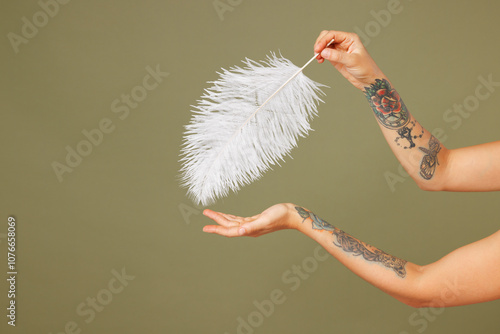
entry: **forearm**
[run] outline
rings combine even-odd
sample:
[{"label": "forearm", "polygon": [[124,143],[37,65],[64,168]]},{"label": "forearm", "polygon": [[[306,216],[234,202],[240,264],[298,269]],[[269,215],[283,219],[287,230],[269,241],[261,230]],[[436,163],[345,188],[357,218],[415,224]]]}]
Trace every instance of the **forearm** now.
[{"label": "forearm", "polygon": [[303,208],[289,203],[290,226],[298,230],[316,241],[345,266],[364,280],[402,302],[413,307],[446,307],[464,305],[495,300],[500,298],[500,231],[481,240],[455,250],[434,263],[425,266],[421,266],[402,260],[353,237],[323,220],[311,212]]},{"label": "forearm", "polygon": [[[411,115],[397,92],[369,54],[356,34],[330,30],[321,32],[314,46],[314,52],[320,52],[316,59],[321,63],[327,60],[355,87],[362,91],[367,98],[376,119],[391,149],[409,175],[415,180],[419,187],[425,190],[466,191],[491,191],[500,190],[500,141],[487,144],[483,144],[461,149],[448,150]],[[500,85],[490,77],[488,84],[495,86]],[[334,44],[326,47],[333,38]]]},{"label": "forearm", "polygon": [[385,138],[391,149],[403,167],[421,188],[427,190],[444,190],[447,178],[446,169],[449,151],[412,116],[401,98],[384,75],[366,84],[362,91],[367,99]]},{"label": "forearm", "polygon": [[419,283],[421,276],[421,270],[419,266],[388,254],[353,237],[323,220],[311,212],[298,206],[294,206],[292,217],[293,223],[296,229],[315,240],[333,256],[354,273],[376,287],[382,290],[400,301],[412,306],[417,306],[423,304],[419,292]]}]

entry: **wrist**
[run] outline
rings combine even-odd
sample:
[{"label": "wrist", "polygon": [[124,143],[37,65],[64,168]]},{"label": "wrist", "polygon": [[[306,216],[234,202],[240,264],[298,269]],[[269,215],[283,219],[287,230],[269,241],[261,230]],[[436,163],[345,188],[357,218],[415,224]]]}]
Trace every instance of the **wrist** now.
[{"label": "wrist", "polygon": [[360,89],[363,92],[367,91],[366,90],[366,88],[368,88],[375,84],[377,80],[385,80],[389,82],[388,78],[382,73],[378,74],[380,75],[375,75],[362,81]]},{"label": "wrist", "polygon": [[303,227],[302,220],[303,220],[298,213],[296,207],[299,207],[298,206],[292,203],[286,203],[288,212],[287,215],[287,228],[296,230],[301,231],[302,225]]},{"label": "wrist", "polygon": [[287,203],[288,211],[287,220],[287,224],[289,229],[293,229],[304,233],[304,223],[303,225],[304,218],[302,218],[297,210],[301,206],[291,203]]}]

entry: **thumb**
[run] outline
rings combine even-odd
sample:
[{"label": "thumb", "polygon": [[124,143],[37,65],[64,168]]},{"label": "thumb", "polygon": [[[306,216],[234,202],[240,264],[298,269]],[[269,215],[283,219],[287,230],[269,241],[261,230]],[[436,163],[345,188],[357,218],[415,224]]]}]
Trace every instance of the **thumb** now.
[{"label": "thumb", "polygon": [[256,236],[261,234],[262,228],[262,224],[259,224],[259,222],[253,221],[249,222],[247,222],[240,225],[238,231],[239,236]]},{"label": "thumb", "polygon": [[326,48],[320,53],[323,58],[332,62],[344,64],[344,66],[346,61],[346,57],[345,53],[339,51],[331,48]]},{"label": "thumb", "polygon": [[250,227],[249,224],[243,224],[239,227],[238,232],[239,236],[248,236],[252,231],[251,225]]}]

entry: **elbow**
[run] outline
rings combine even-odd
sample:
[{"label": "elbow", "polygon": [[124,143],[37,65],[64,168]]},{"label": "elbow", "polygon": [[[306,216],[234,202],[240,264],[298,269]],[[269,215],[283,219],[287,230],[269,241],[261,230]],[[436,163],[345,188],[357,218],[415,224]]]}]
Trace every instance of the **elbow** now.
[{"label": "elbow", "polygon": [[428,285],[425,278],[425,272],[426,266],[418,266],[414,265],[413,270],[413,278],[411,282],[406,287],[406,288],[397,295],[393,295],[397,300],[413,308],[419,308],[436,307],[436,305],[440,304],[437,299],[434,289],[429,289]]},{"label": "elbow", "polygon": [[448,177],[444,170],[437,175],[433,175],[425,179],[419,172],[415,174],[411,173],[411,177],[415,183],[421,190],[435,192],[442,191],[446,191],[446,185]]},{"label": "elbow", "polygon": [[442,184],[434,182],[427,180],[415,180],[418,186],[421,190],[435,192],[442,191],[444,190],[444,186]]},{"label": "elbow", "polygon": [[[451,167],[450,169],[451,161],[450,154],[452,150],[447,150],[443,145],[441,151],[439,159],[441,160],[436,169],[432,170],[432,172],[427,171],[426,173],[422,174],[422,170],[421,172],[411,176],[415,182],[421,190],[434,192],[441,191],[450,191],[450,183],[453,179],[451,175]],[[425,175],[425,178],[422,176]]]},{"label": "elbow", "polygon": [[452,305],[447,303],[440,298],[428,298],[430,299],[424,298],[415,298],[415,299],[403,301],[402,302],[407,305],[413,308],[441,308],[445,307],[454,306]]},{"label": "elbow", "polygon": [[429,307],[430,303],[426,301],[417,299],[413,299],[411,300],[401,301],[405,304],[413,308],[425,308]]},{"label": "elbow", "polygon": [[443,169],[438,175],[434,175],[428,179],[424,179],[419,173],[416,177],[413,177],[413,179],[417,185],[421,190],[435,192],[444,191],[448,190],[450,177],[448,175],[447,170]]},{"label": "elbow", "polygon": [[413,297],[398,298],[396,297],[397,300],[404,304],[413,308],[424,308],[428,307],[432,303],[424,298],[420,298],[417,296],[411,296]]},{"label": "elbow", "polygon": [[409,286],[405,293],[400,294],[399,298],[396,297],[399,301],[413,308],[440,308],[454,306],[455,298],[448,298],[447,289],[443,290],[442,286],[436,286],[436,283],[425,278],[424,274],[426,266],[421,266],[417,268],[416,273],[420,274],[418,278]]},{"label": "elbow", "polygon": [[440,308],[444,306],[447,306],[443,302],[436,298],[427,298],[424,296],[411,296],[413,297],[399,298],[396,297],[396,299],[404,304],[413,308]]}]

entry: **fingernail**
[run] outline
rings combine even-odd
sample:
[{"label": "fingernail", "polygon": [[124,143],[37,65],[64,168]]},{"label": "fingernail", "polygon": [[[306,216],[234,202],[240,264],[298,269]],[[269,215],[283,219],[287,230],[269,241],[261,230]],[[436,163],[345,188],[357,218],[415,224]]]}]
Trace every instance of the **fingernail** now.
[{"label": "fingernail", "polygon": [[326,49],[325,49],[321,52],[321,56],[324,58],[328,58],[330,55],[330,50]]},{"label": "fingernail", "polygon": [[244,228],[240,228],[239,231],[239,235],[244,235],[246,231],[245,230]]}]

